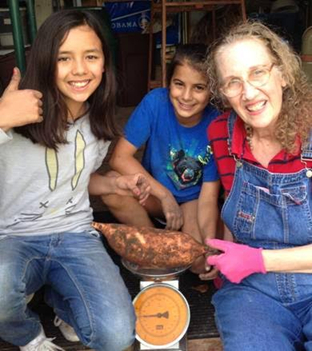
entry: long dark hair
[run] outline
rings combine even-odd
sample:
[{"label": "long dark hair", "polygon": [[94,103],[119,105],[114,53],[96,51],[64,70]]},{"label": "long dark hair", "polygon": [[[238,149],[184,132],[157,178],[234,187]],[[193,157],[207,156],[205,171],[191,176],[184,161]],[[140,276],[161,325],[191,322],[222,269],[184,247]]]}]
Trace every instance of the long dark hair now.
[{"label": "long dark hair", "polygon": [[20,84],[20,89],[32,89],[39,90],[43,95],[43,122],[15,128],[17,132],[30,139],[35,143],[39,143],[50,148],[57,149],[57,145],[66,143],[66,135],[68,110],[63,97],[56,85],[55,72],[56,74],[58,51],[64,39],[70,30],[79,26],[86,25],[92,28],[101,41],[103,51],[105,58],[105,70],[100,84],[96,90],[88,100],[89,104],[89,116],[92,132],[98,139],[111,140],[117,135],[119,135],[119,131],[114,121],[115,113],[115,106],[116,86],[114,70],[109,48],[105,36],[103,26],[97,16],[91,12],[83,10],[63,10],[56,12],[49,16],[41,26],[38,32],[34,42],[29,56],[26,73]]},{"label": "long dark hair", "polygon": [[182,44],[177,47],[175,54],[168,68],[167,73],[167,86],[169,86],[176,67],[178,65],[182,65],[186,63],[191,67],[199,72],[204,73],[202,74],[207,75],[206,70],[206,65],[207,49],[208,47],[204,44],[195,43],[193,44]]}]

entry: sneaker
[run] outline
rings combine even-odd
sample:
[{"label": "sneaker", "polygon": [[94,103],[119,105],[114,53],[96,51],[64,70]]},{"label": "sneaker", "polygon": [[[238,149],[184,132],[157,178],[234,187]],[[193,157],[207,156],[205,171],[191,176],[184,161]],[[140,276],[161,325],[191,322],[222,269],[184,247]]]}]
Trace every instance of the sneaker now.
[{"label": "sneaker", "polygon": [[73,327],[72,327],[68,324],[62,320],[57,316],[56,316],[54,320],[54,325],[59,328],[65,339],[72,342],[78,342],[79,340],[79,338],[76,333]]},{"label": "sneaker", "polygon": [[42,327],[39,335],[29,343],[27,345],[19,347],[20,351],[56,351],[58,350],[63,351],[65,350],[51,342],[55,339],[53,338],[47,338]]}]

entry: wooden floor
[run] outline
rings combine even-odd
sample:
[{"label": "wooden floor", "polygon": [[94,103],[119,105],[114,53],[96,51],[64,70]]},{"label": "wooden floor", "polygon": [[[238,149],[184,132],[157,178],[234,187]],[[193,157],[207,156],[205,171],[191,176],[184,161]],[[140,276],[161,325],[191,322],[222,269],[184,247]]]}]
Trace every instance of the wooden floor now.
[{"label": "wooden floor", "polygon": [[[219,338],[210,338],[208,339],[202,339],[188,340],[187,343],[187,350],[184,351],[221,351],[223,350],[221,342]],[[138,344],[136,344],[135,349],[135,351],[139,350]]]},{"label": "wooden floor", "polygon": [[223,350],[221,340],[218,338],[212,338],[208,339],[204,339],[190,340],[188,342],[188,347],[187,351],[221,351]]}]

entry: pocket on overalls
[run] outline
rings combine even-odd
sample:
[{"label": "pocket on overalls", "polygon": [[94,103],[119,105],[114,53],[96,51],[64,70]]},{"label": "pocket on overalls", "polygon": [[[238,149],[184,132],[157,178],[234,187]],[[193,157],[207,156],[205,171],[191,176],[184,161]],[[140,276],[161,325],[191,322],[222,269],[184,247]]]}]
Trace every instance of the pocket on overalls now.
[{"label": "pocket on overalls", "polygon": [[283,187],[272,194],[268,189],[244,182],[241,191],[236,211],[234,223],[234,234],[239,241],[260,240],[264,242],[276,242],[295,245],[304,245],[312,242],[312,219],[310,205],[307,194],[307,189],[305,185],[301,183]]},{"label": "pocket on overalls", "polygon": [[255,238],[253,235],[253,230],[256,217],[258,200],[257,199],[257,192],[256,188],[251,184],[247,182],[243,182],[241,189],[240,195],[237,204],[236,213],[233,225],[234,227],[234,233],[237,239],[243,241],[246,239]]},{"label": "pocket on overalls", "polygon": [[293,244],[300,245],[304,245],[312,242],[312,220],[310,202],[309,204],[308,190],[305,184],[299,183],[301,184],[293,185],[288,187],[284,187],[280,190],[283,197],[287,221],[288,235],[288,240]]},{"label": "pocket on overalls", "polygon": [[296,186],[286,187],[281,189],[281,194],[285,197],[286,205],[295,206],[302,205],[307,198],[307,194],[306,187],[304,184],[303,184]]}]

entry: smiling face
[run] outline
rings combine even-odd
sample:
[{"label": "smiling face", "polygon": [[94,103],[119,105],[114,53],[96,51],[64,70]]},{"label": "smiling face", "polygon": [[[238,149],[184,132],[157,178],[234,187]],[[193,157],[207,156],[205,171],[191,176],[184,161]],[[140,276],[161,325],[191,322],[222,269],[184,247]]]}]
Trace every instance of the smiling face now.
[{"label": "smiling face", "polygon": [[88,99],[101,83],[105,60],[100,39],[89,26],[85,25],[71,29],[59,49],[57,66],[56,81],[56,85],[63,96],[72,118],[76,118],[84,112],[85,104]]},{"label": "smiling face", "polygon": [[192,67],[186,63],[179,65],[176,66],[170,82],[169,91],[169,95],[175,111],[175,114],[180,124],[191,127],[199,123],[201,119],[204,108],[207,106],[210,96],[207,84],[207,76]]},{"label": "smiling face", "polygon": [[[223,46],[216,56],[217,67],[220,78],[221,86],[231,81],[235,82],[236,79],[243,81],[243,87],[241,93],[234,97],[224,97],[245,123],[253,127],[254,130],[274,130],[275,125],[281,110],[282,102],[283,88],[286,85],[281,73],[275,65],[271,66],[274,62],[272,57],[263,43],[258,40],[254,40],[245,39],[231,44]],[[262,71],[263,68],[270,69],[270,76],[267,83],[257,88],[247,82],[249,78]]]}]

